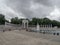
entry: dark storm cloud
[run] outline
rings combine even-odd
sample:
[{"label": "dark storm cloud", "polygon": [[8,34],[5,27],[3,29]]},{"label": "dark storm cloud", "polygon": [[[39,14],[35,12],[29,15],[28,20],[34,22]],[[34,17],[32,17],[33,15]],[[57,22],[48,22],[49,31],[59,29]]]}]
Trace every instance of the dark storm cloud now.
[{"label": "dark storm cloud", "polygon": [[34,2],[42,4],[46,6],[52,6],[56,5],[56,6],[60,7],[60,0],[34,0]]},{"label": "dark storm cloud", "polygon": [[[38,18],[49,16],[50,12],[52,12],[54,10],[54,6],[59,7],[60,6],[59,3],[60,5],[60,0],[6,0],[5,3],[7,6],[8,7],[10,7],[11,11],[10,10],[10,14],[12,10],[13,13],[15,13],[20,16],[17,17],[21,16],[24,17],[22,16],[29,18],[36,17],[40,17]],[[13,17],[17,15],[13,14],[15,15],[13,16],[10,15],[10,17]],[[20,13],[21,13],[21,14],[20,15]]]},{"label": "dark storm cloud", "polygon": [[53,3],[53,0],[35,0],[35,2],[48,6],[53,6],[55,2],[55,0]]},{"label": "dark storm cloud", "polygon": [[[45,16],[46,15],[45,12],[47,13],[49,8],[49,9],[50,12],[50,8],[45,6],[45,5],[42,4],[46,3],[46,4],[48,3],[49,4],[49,1],[46,0],[45,2],[43,0],[17,0],[17,1],[16,0],[9,0],[7,1],[7,5],[14,9],[15,11],[23,13],[26,17],[39,17],[39,16],[42,17],[42,16]],[[31,1],[32,3],[38,3],[38,5],[40,6],[40,5],[43,5],[43,7],[38,7],[39,8],[33,11],[33,10],[30,10],[31,5],[35,6],[34,8],[36,8],[36,6],[32,4],[31,4]],[[34,11],[36,11],[35,13]],[[36,13],[36,12],[38,12]],[[46,1],[47,1],[47,2]],[[40,4],[41,3],[41,4]],[[49,5],[48,5],[49,6]],[[33,15],[33,16],[32,16]]]},{"label": "dark storm cloud", "polygon": [[19,13],[21,12],[22,13],[26,16],[28,17],[31,13],[32,15],[32,12],[28,9],[30,6],[30,1],[26,0],[16,0],[18,1],[14,0],[8,0],[7,3],[8,1],[7,5],[9,6]]}]

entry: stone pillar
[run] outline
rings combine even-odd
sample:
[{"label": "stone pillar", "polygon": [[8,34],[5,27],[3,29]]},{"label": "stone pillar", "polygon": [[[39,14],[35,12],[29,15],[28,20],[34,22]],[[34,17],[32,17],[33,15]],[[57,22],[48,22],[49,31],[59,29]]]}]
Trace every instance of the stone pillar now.
[{"label": "stone pillar", "polygon": [[27,23],[27,29],[28,27],[28,21]]},{"label": "stone pillar", "polygon": [[45,27],[46,29],[46,24]]},{"label": "stone pillar", "polygon": [[25,27],[25,21],[24,23],[24,29]]},{"label": "stone pillar", "polygon": [[52,25],[51,23],[51,27],[52,29]]}]

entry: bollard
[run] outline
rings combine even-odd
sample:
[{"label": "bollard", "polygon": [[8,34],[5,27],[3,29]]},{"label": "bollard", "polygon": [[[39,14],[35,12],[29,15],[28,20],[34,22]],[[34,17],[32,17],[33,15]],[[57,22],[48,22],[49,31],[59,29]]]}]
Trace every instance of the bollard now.
[{"label": "bollard", "polygon": [[59,35],[59,33],[56,34]]},{"label": "bollard", "polygon": [[5,30],[2,31],[5,32]]},{"label": "bollard", "polygon": [[45,34],[45,31],[42,33]]},{"label": "bollard", "polygon": [[53,33],[54,36],[56,33]]},{"label": "bollard", "polygon": [[25,30],[28,31],[28,29]]},{"label": "bollard", "polygon": [[11,29],[8,30],[11,31]]}]

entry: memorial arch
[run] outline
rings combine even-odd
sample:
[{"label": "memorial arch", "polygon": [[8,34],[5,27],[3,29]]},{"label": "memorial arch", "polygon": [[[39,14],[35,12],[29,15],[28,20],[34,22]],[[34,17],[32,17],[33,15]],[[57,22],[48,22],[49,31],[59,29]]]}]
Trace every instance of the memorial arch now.
[{"label": "memorial arch", "polygon": [[22,27],[24,28],[28,28],[28,20],[22,20]]}]

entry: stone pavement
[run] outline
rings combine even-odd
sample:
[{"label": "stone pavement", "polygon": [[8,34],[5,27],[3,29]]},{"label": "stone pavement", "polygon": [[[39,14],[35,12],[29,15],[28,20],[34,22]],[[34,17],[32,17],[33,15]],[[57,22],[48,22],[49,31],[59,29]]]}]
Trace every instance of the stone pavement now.
[{"label": "stone pavement", "polygon": [[[43,37],[44,35],[42,36],[42,34],[39,34],[39,33],[26,32],[26,31],[18,31],[18,30],[17,31],[6,31],[6,32],[0,32],[0,45],[60,45],[60,42],[57,41],[53,41],[51,40],[52,39],[54,38],[55,39],[55,37],[52,38],[51,36],[49,37],[48,35],[47,37],[49,37],[49,38],[46,38],[46,35],[45,38]],[[58,39],[59,37],[57,37]],[[51,39],[50,38],[51,37]]]}]

